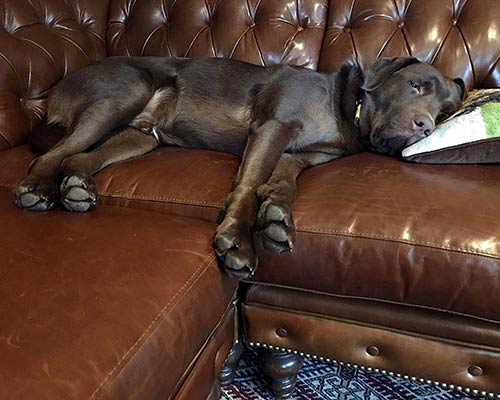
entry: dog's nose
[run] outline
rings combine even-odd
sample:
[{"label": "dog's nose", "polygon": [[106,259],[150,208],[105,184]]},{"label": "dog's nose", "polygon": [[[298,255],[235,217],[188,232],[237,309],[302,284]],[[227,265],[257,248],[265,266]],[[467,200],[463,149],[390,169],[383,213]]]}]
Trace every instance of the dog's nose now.
[{"label": "dog's nose", "polygon": [[426,136],[428,136],[433,130],[435,126],[434,121],[430,118],[426,116],[422,115],[418,115],[414,117],[413,124],[413,130],[418,133],[422,133]]}]

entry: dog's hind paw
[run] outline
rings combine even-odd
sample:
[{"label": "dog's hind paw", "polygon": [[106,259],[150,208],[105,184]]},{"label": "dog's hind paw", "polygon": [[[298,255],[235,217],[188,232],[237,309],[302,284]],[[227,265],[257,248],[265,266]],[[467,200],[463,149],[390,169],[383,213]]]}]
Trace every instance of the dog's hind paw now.
[{"label": "dog's hind paw", "polygon": [[213,247],[219,261],[229,275],[239,279],[246,279],[253,276],[257,262],[252,240],[250,234],[240,232],[236,226],[226,226],[220,225],[214,238]]},{"label": "dog's hind paw", "polygon": [[270,197],[261,203],[257,218],[257,236],[261,243],[264,249],[272,253],[279,254],[292,251],[295,239],[295,229],[290,205],[286,202],[280,202]]},{"label": "dog's hind paw", "polygon": [[60,186],[61,202],[65,208],[69,210],[69,211],[84,212],[94,209],[96,207],[97,199],[97,195],[95,185],[91,177],[87,178],[76,175],[69,175],[64,178]]},{"label": "dog's hind paw", "polygon": [[16,206],[22,208],[33,211],[47,211],[52,208],[57,198],[57,186],[53,181],[47,178],[42,178],[27,176],[17,187],[15,193],[15,202]]}]

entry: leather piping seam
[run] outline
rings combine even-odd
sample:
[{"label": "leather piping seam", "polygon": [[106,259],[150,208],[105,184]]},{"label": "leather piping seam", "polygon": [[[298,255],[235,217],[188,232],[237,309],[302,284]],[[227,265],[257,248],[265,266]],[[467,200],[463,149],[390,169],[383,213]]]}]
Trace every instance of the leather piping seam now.
[{"label": "leather piping seam", "polygon": [[[198,206],[210,208],[218,208],[222,207],[222,204],[208,202],[198,201],[189,201],[185,199],[180,198],[176,198],[156,196],[135,196],[122,193],[112,192],[110,193],[98,193],[98,197],[109,198],[114,198],[124,200],[144,201],[145,202],[151,201],[156,202],[163,202],[172,204],[176,204],[192,206]],[[15,189],[11,186],[0,185],[0,190],[12,191]]]},{"label": "leather piping seam", "polygon": [[221,203],[206,202],[204,201],[189,200],[181,198],[177,198],[160,196],[156,196],[140,195],[141,196],[127,194],[119,192],[107,192],[103,193],[98,193],[98,196],[102,197],[113,198],[117,198],[127,200],[135,200],[163,202],[196,206],[204,206],[214,208],[218,208],[223,207]]},{"label": "leather piping seam", "polygon": [[295,232],[300,233],[327,236],[338,236],[343,237],[363,239],[384,241],[429,248],[439,250],[443,250],[472,255],[496,259],[500,259],[500,255],[483,252],[476,252],[465,249],[455,247],[439,245],[433,243],[414,240],[406,240],[390,236],[381,235],[358,232],[352,232],[354,233],[338,230],[330,230],[332,229],[325,230],[313,228],[301,228],[297,227]]},{"label": "leather piping seam", "polygon": [[[228,306],[224,312],[223,316],[220,319],[209,335],[209,336],[203,344],[197,354],[193,358],[189,365],[186,369],[177,386],[173,392],[176,396],[182,390],[184,385],[187,381],[191,375],[197,363],[210,343],[217,335],[222,325],[226,322],[226,318],[230,315],[231,311],[237,312],[236,306],[234,303],[235,298],[233,296],[233,300]],[[232,344],[239,339],[233,338]]]},{"label": "leather piping seam", "polygon": [[333,321],[351,325],[354,325],[366,328],[377,329],[402,335],[450,344],[474,350],[482,350],[500,353],[500,349],[486,345],[446,338],[430,334],[427,334],[380,325],[347,318],[338,317],[300,310],[285,308],[277,306],[272,306],[249,302],[242,305],[261,309],[282,312],[289,314],[317,318],[317,319]]},{"label": "leather piping seam", "polygon": [[182,296],[196,281],[200,279],[203,274],[204,270],[210,266],[216,257],[212,254],[204,260],[183,285],[155,317],[137,340],[133,344],[122,356],[120,360],[116,364],[108,373],[90,396],[90,399],[98,399],[102,397],[103,393],[98,393],[109,380],[111,376],[123,363],[125,359],[135,349],[139,350],[146,343],[148,338],[153,334],[154,328],[158,325],[166,311],[179,300]]},{"label": "leather piping seam", "polygon": [[388,304],[405,307],[414,308],[422,310],[427,310],[469,318],[499,325],[500,321],[487,318],[459,312],[451,310],[442,309],[430,306],[426,306],[409,303],[405,303],[383,299],[377,299],[368,297],[328,293],[317,290],[303,288],[259,281],[257,280],[244,280],[241,281],[254,285],[249,290],[248,294],[252,291],[254,286],[260,285],[270,287],[274,287],[303,292],[324,296],[339,297],[337,298],[361,300],[372,302],[379,302],[384,304]]},{"label": "leather piping seam", "polygon": [[[500,255],[483,252],[476,252],[465,249],[455,247],[439,245],[434,243],[412,240],[406,240],[390,236],[371,234],[359,232],[352,233],[340,230],[322,229],[302,227],[297,227],[295,232],[300,233],[327,236],[335,236],[382,241],[390,242],[429,248],[437,250],[442,250],[471,255],[496,259],[500,259]],[[118,192],[108,192],[98,195],[102,197],[113,198],[119,198],[125,200],[137,200],[162,202],[162,201],[174,204],[179,204],[195,206],[204,206],[212,208],[220,208],[223,204],[209,202],[197,201],[187,201],[187,199],[157,196],[140,196],[130,195]],[[13,190],[11,188],[0,186],[1,189]]]}]

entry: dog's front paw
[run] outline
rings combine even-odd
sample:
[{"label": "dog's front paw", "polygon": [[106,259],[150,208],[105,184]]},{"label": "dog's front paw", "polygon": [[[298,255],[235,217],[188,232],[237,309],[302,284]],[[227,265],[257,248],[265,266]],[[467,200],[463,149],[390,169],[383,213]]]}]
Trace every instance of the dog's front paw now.
[{"label": "dog's front paw", "polygon": [[240,279],[250,278],[253,275],[257,264],[257,260],[250,233],[239,228],[236,223],[229,224],[225,221],[218,228],[214,239],[213,246],[219,261],[230,275]]},{"label": "dog's front paw", "polygon": [[272,253],[279,254],[292,251],[295,240],[295,228],[291,211],[291,204],[285,200],[281,201],[279,198],[269,197],[261,203],[257,218],[257,236],[266,250]]},{"label": "dog's front paw", "polygon": [[85,212],[95,208],[97,201],[97,195],[95,185],[91,177],[83,177],[76,174],[65,176],[60,186],[60,199],[64,207],[70,211]]},{"label": "dog's front paw", "polygon": [[52,208],[58,196],[56,184],[51,180],[47,178],[41,178],[32,176],[28,176],[24,180],[20,182],[15,191],[15,202],[16,206],[22,208],[34,211],[47,211]]}]

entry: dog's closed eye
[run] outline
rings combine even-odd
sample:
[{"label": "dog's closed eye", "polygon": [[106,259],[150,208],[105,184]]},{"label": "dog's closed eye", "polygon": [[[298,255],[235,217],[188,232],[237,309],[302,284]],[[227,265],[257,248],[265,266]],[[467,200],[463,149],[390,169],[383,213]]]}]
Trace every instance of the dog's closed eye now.
[{"label": "dog's closed eye", "polygon": [[409,82],[411,86],[415,91],[417,95],[423,95],[424,93],[424,87],[422,86],[418,83],[413,81],[409,81]]},{"label": "dog's closed eye", "polygon": [[439,123],[443,122],[445,120],[451,116],[453,114],[450,112],[445,112],[443,111],[439,113],[436,119],[436,122]]}]

